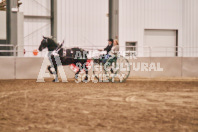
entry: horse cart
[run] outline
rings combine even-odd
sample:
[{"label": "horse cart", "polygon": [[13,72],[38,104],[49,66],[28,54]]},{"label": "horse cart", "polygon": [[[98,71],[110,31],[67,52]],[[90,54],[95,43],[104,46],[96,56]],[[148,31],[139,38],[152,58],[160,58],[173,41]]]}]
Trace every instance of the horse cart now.
[{"label": "horse cart", "polygon": [[93,62],[92,67],[93,74],[98,81],[101,82],[116,82],[114,83],[122,82],[126,81],[130,74],[130,64],[128,60],[123,56],[118,54],[115,56],[109,57],[104,64],[102,61],[104,59],[101,57],[93,57],[91,58]]}]

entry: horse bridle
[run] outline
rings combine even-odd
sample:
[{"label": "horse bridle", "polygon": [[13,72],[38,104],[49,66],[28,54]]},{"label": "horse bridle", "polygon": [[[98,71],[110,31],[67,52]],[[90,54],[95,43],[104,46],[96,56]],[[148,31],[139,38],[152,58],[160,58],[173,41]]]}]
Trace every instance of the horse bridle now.
[{"label": "horse bridle", "polygon": [[46,38],[44,38],[45,43],[48,44],[48,39]]}]

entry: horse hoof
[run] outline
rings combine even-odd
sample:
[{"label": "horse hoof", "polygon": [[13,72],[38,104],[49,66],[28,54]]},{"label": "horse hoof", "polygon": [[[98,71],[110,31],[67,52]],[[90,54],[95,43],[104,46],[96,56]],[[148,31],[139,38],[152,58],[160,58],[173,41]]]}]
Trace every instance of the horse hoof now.
[{"label": "horse hoof", "polygon": [[88,77],[84,77],[86,78],[82,81],[86,83],[88,82]]},{"label": "horse hoof", "polygon": [[88,83],[88,80],[83,80],[84,83]]},{"label": "horse hoof", "polygon": [[51,82],[59,82],[59,80],[55,80],[55,79]]}]

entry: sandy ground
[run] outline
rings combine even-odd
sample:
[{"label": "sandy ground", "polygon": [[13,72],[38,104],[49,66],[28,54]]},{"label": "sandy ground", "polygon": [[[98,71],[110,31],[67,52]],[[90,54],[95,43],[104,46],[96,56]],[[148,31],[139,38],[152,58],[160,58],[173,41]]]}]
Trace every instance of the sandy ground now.
[{"label": "sandy ground", "polygon": [[76,84],[73,79],[68,82],[70,83],[52,83],[50,79],[45,83],[36,83],[36,80],[0,80],[0,131],[3,132],[23,131],[42,132],[60,131],[67,132],[83,132],[94,131],[99,132],[103,131],[108,132],[115,132],[119,131],[128,132],[159,132],[198,132],[198,80],[175,80],[171,81],[163,80],[143,80],[133,79],[122,84],[114,83],[82,83]]}]

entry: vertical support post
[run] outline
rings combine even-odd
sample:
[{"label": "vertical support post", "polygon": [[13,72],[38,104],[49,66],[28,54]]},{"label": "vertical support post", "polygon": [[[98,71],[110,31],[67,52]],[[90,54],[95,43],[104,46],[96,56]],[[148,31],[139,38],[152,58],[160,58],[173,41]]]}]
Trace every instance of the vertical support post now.
[{"label": "vertical support post", "polygon": [[11,17],[11,9],[10,0],[6,0],[6,24],[7,22],[6,27],[6,43],[9,44],[11,39],[9,38],[11,38],[10,36],[11,32],[10,34],[11,30],[11,27],[10,29],[11,23],[11,19],[10,21]]},{"label": "vertical support post", "polygon": [[7,41],[6,39],[7,44],[12,44],[17,45],[17,25],[16,27],[17,23],[17,11],[12,11],[13,8],[16,8],[17,10],[18,6],[18,1],[16,0],[6,0],[6,23],[7,23],[6,27],[7,37]]},{"label": "vertical support post", "polygon": [[175,56],[178,57],[178,30],[176,30],[176,43]]},{"label": "vertical support post", "polygon": [[[18,7],[18,1],[16,0],[6,0],[6,44],[10,44],[17,45],[17,25],[16,27],[17,23],[17,11],[12,11],[13,8],[17,9]],[[6,53],[5,55],[9,56],[13,55],[13,53]],[[6,50],[11,50],[11,47],[7,47],[9,48],[6,48]]]},{"label": "vertical support post", "polygon": [[112,18],[112,4],[113,0],[109,0],[109,38],[112,38],[112,21],[113,23]]},{"label": "vertical support post", "polygon": [[109,0],[109,38],[118,39],[119,37],[119,0]]},{"label": "vertical support post", "polygon": [[53,36],[54,40],[57,41],[57,0],[51,0],[51,36]]}]

